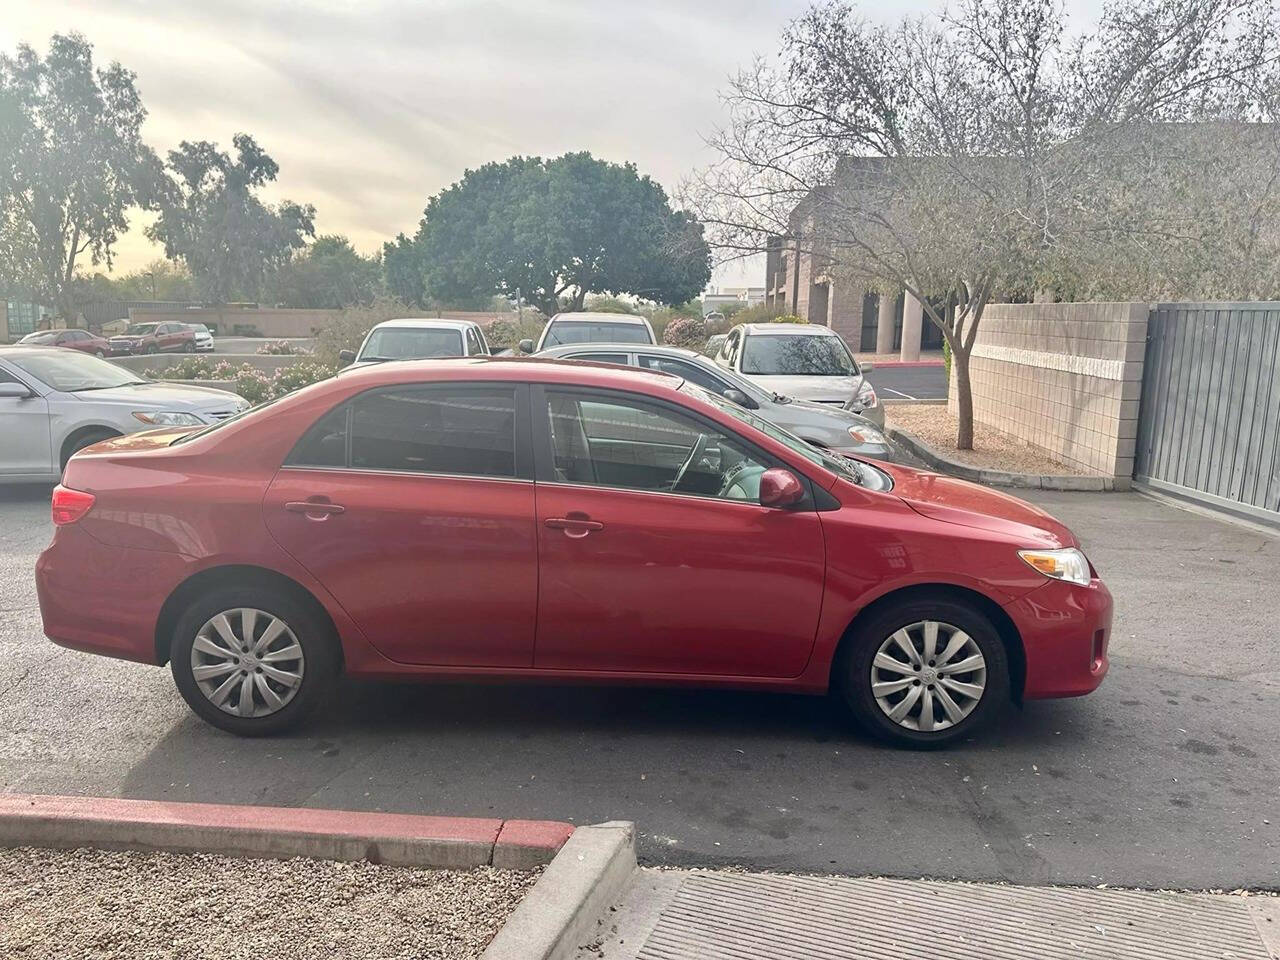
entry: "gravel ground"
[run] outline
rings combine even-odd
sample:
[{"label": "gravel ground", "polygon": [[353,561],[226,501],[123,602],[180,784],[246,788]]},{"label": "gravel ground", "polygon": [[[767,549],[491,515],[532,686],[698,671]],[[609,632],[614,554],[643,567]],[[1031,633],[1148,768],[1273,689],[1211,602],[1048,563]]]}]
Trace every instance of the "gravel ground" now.
[{"label": "gravel ground", "polygon": [[477,957],[536,879],[538,874],[485,868],[467,871],[425,870],[299,859],[285,861],[237,859],[216,856],[20,848],[0,851],[0,957],[12,960],[58,958],[132,960],[282,960],[286,958],[442,960]]},{"label": "gravel ground", "polygon": [[1086,471],[1056,461],[1019,440],[979,424],[974,425],[974,450],[961,452],[954,447],[958,421],[943,404],[915,405],[897,405],[890,403],[885,406],[889,425],[905,429],[946,458],[972,466],[1020,473],[1062,475],[1084,475]]}]

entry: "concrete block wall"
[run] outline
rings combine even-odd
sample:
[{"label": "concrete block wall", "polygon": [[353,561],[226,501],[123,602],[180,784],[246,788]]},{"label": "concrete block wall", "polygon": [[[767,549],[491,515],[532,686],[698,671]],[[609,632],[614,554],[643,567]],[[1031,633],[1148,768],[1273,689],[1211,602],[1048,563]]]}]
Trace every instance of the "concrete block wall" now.
[{"label": "concrete block wall", "polygon": [[[1115,479],[1117,488],[1126,486],[1132,477],[1149,307],[1144,302],[991,304],[982,319],[970,363],[975,421],[1022,440],[1061,463]],[[954,414],[957,404],[954,376],[949,390],[949,408]]]},{"label": "concrete block wall", "polygon": [[236,326],[252,327],[262,337],[311,337],[330,324],[342,311],[326,309],[266,308],[238,309],[213,307],[175,311],[129,311],[133,321],[176,321],[186,323],[204,323],[214,328],[217,336],[234,336]]}]

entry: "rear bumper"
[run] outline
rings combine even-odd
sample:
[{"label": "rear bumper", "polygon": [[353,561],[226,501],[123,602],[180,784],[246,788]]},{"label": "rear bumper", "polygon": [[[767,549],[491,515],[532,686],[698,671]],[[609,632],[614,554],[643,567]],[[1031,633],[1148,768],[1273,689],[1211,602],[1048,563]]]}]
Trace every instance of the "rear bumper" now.
[{"label": "rear bumper", "polygon": [[179,554],[114,547],[102,543],[73,525],[57,528],[53,542],[40,556],[36,565],[36,584],[45,635],[55,643],[73,649],[150,664],[157,664],[155,631],[161,607],[172,589],[186,578],[190,561]]},{"label": "rear bumper", "polygon": [[1113,598],[1103,582],[1095,578],[1088,587],[1053,580],[1004,607],[1022,636],[1026,663],[1024,699],[1038,699],[1080,696],[1090,693],[1100,685],[1108,670],[1108,650],[1113,614]]}]

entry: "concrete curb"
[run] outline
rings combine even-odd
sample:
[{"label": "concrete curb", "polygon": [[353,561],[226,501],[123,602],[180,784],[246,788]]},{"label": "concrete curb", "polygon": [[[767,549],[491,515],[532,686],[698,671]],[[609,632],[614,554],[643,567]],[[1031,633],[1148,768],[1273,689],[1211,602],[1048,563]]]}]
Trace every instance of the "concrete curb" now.
[{"label": "concrete curb", "polygon": [[945,406],[948,402],[946,398],[902,398],[881,396],[880,399],[882,405],[886,407],[893,406],[903,406],[922,405]]},{"label": "concrete curb", "polygon": [[273,858],[305,857],[343,861],[363,860],[406,867],[465,868],[488,865],[525,870],[551,861],[573,832],[572,825],[557,822],[445,817],[329,810],[10,794],[0,796],[0,846],[90,847]]},{"label": "concrete curb", "polygon": [[960,478],[987,485],[1027,489],[1071,491],[1108,492],[1125,487],[1117,487],[1115,478],[1099,476],[1050,475],[1025,474],[979,468],[951,460],[939,454],[908,431],[898,427],[888,426],[885,433],[934,469]]},{"label": "concrete curb", "polygon": [[572,955],[599,915],[615,902],[636,869],[633,823],[614,821],[577,829],[482,954],[480,960],[564,960]]},{"label": "concrete curb", "polygon": [[872,361],[872,372],[879,369],[892,368],[908,368],[945,367],[944,361],[922,360],[924,361]]}]

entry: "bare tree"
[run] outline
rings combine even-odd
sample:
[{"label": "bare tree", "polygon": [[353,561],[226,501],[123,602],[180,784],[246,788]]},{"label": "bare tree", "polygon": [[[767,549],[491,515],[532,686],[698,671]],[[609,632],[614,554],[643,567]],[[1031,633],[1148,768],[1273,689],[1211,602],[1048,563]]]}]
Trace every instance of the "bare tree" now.
[{"label": "bare tree", "polygon": [[[815,6],[788,26],[779,62],[760,60],[734,77],[725,96],[731,122],[709,138],[720,158],[687,181],[684,189],[722,259],[760,252],[772,234],[786,236],[828,268],[893,293],[904,288],[918,299],[951,348],[959,407],[958,448],[972,447],[972,404],[968,363],[985,307],[994,296],[1021,298],[1048,284],[1090,292],[1171,290],[1187,283],[1184,264],[1223,256],[1219,235],[1228,217],[1203,218],[1207,201],[1224,201],[1230,192],[1206,174],[1221,157],[1232,155],[1240,183],[1232,210],[1248,212],[1259,233],[1273,228],[1279,155],[1260,148],[1270,124],[1278,43],[1270,0],[1137,0],[1109,5],[1097,23],[1073,35],[1057,0],[966,0],[938,15],[883,25],[859,16],[848,3],[836,0]],[[1242,237],[1240,255],[1257,264],[1268,244]],[[1211,263],[1200,279],[1225,274]]]}]

